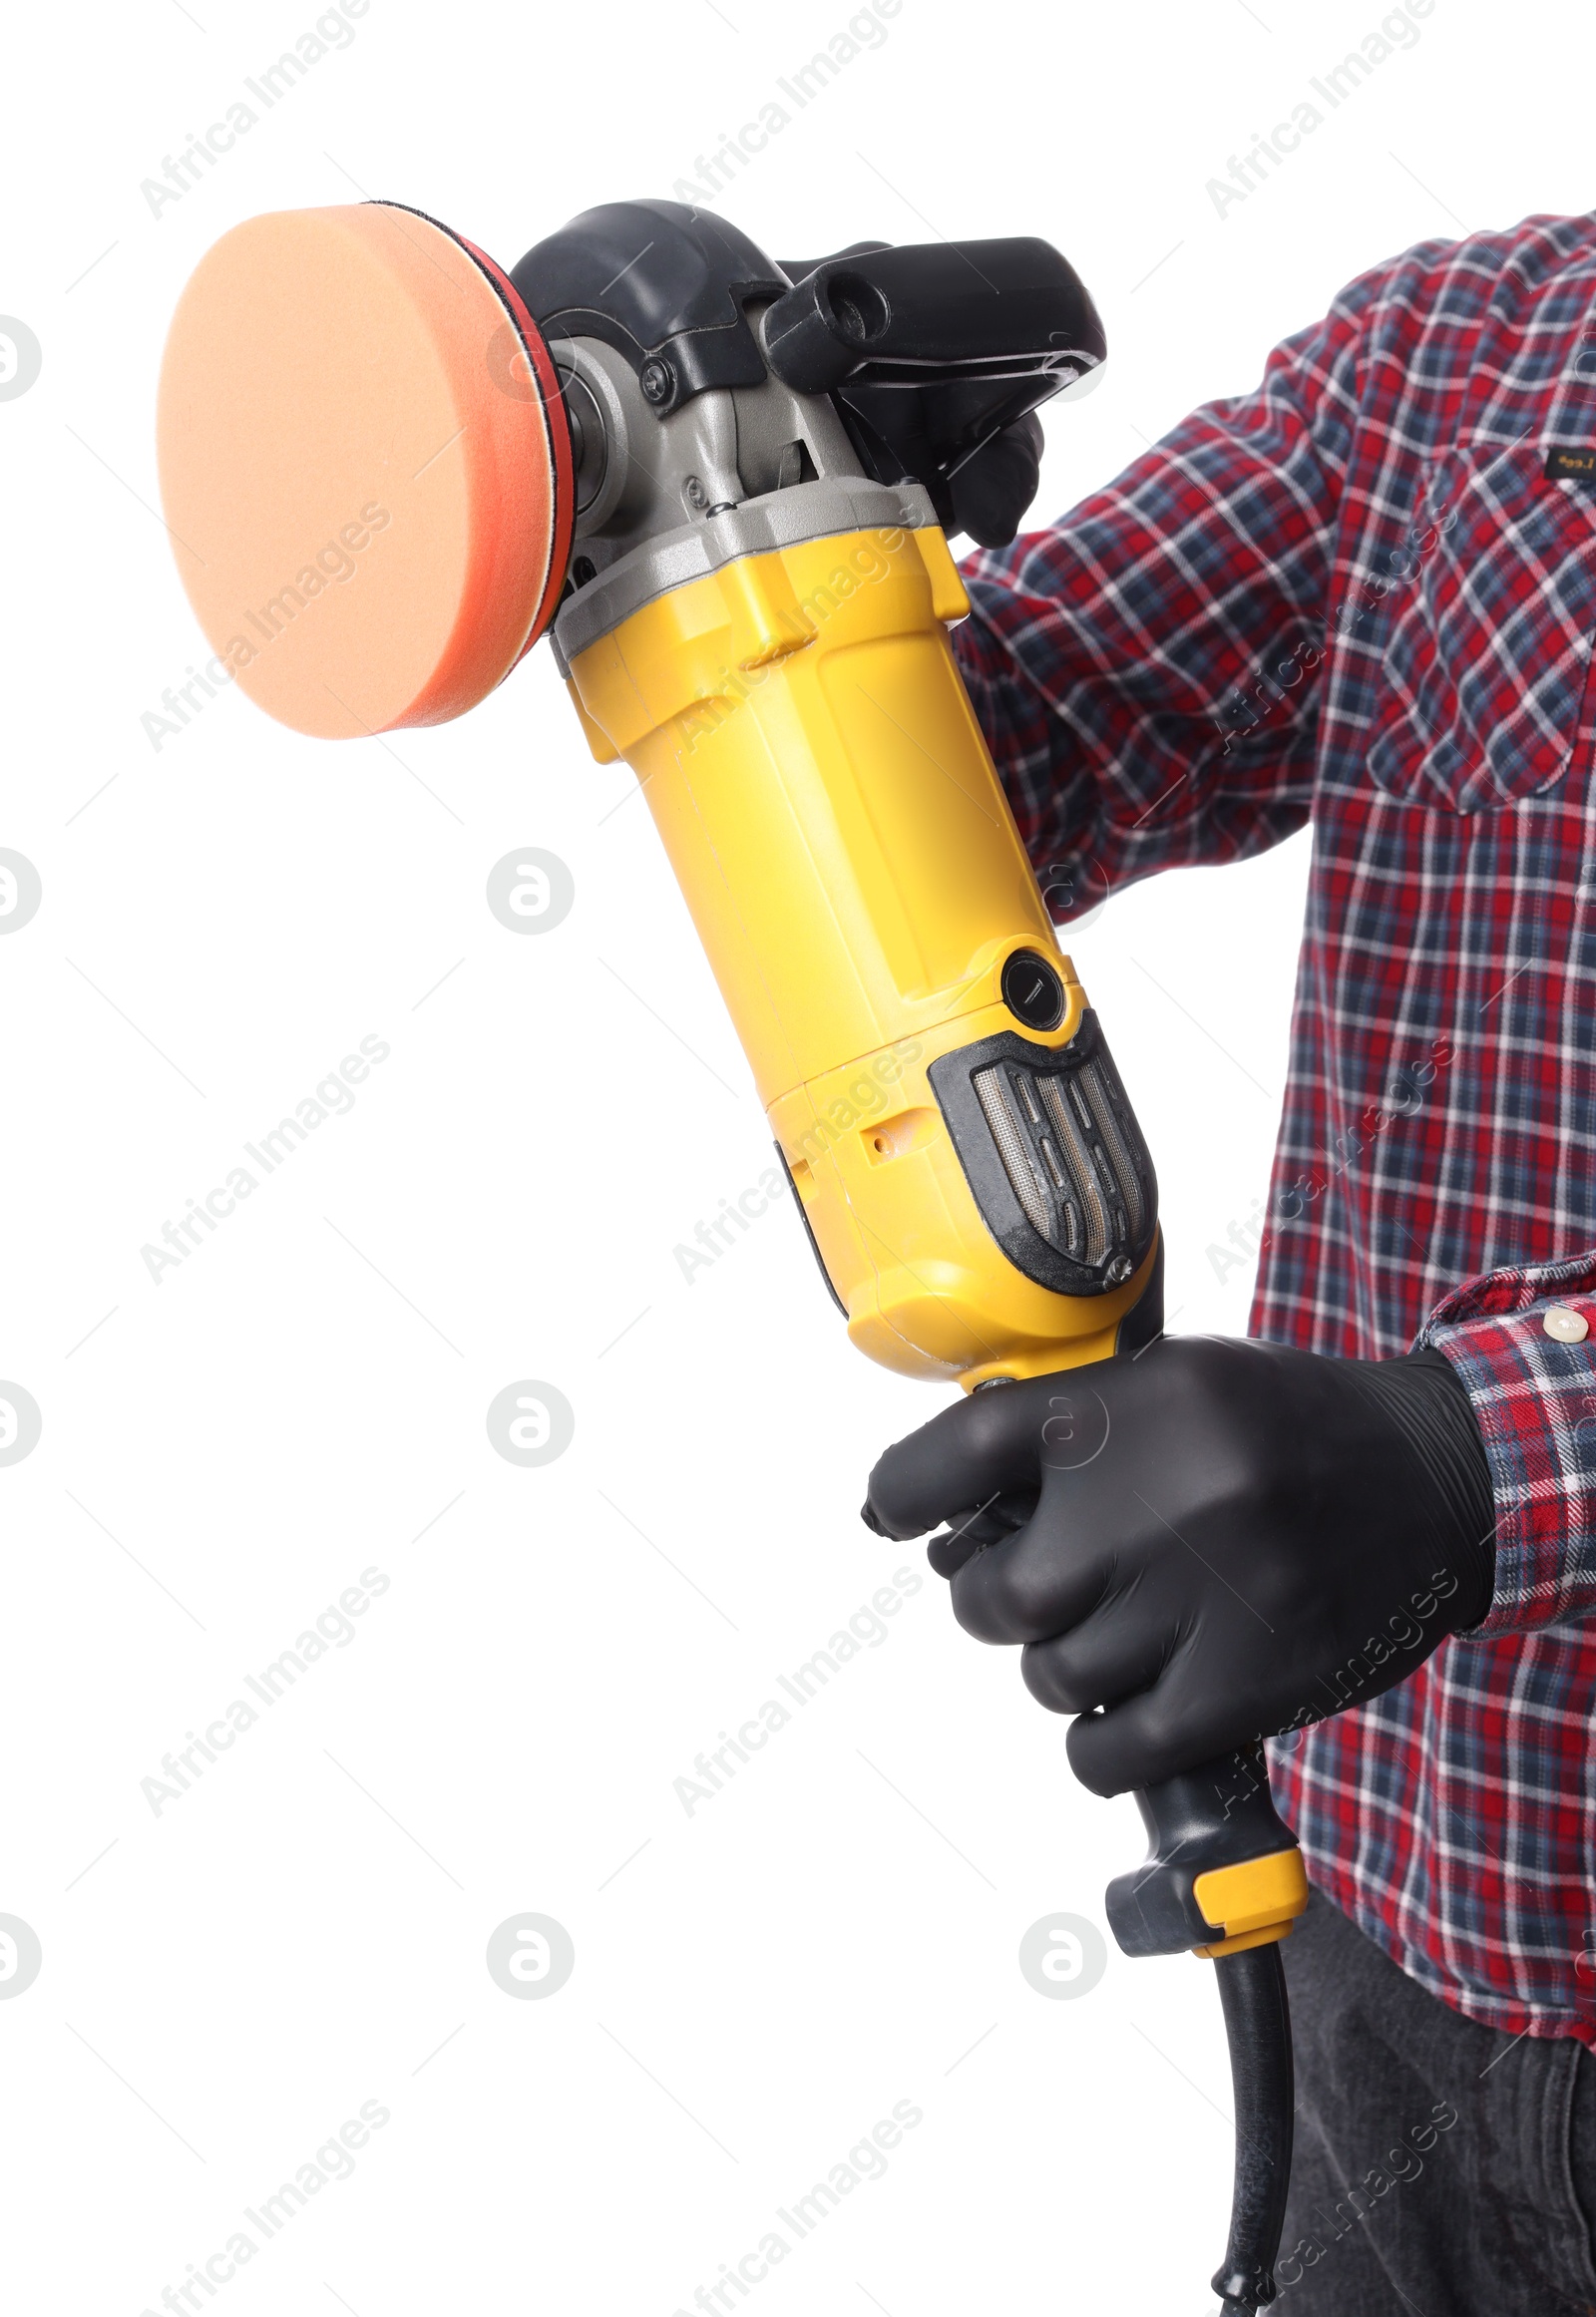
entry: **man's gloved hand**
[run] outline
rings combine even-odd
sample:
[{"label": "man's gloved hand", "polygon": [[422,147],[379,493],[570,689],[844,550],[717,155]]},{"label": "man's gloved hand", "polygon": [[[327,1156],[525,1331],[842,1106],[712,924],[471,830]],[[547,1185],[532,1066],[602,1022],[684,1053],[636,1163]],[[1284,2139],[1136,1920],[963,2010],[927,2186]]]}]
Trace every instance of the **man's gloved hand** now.
[{"label": "man's gloved hand", "polygon": [[1077,1716],[1067,1746],[1076,1776],[1101,1795],[1151,1784],[1257,1738],[1316,1721],[1400,1682],[1448,1636],[1485,1618],[1494,1588],[1494,1509],[1489,1469],[1468,1396],[1441,1353],[1425,1351],[1382,1362],[1333,1358],[1254,1341],[1160,1339],[1137,1355],[978,1391],[888,1450],[872,1472],[864,1519],[881,1534],[902,1539],[947,1522],[928,1550],[963,1627],[986,1642],[1023,1645],[1022,1677],[1043,1706]]},{"label": "man's gloved hand", "polygon": [[1030,411],[1003,429],[952,473],[948,486],[953,512],[953,528],[966,534],[978,547],[993,549],[1008,546],[1016,536],[1024,515],[1035,495],[1044,440],[1040,419]]}]

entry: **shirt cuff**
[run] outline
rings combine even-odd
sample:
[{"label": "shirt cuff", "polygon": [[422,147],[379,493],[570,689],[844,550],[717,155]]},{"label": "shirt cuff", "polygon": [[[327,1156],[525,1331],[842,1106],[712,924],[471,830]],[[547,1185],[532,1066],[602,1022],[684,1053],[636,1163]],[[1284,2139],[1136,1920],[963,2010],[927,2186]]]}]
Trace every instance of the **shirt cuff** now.
[{"label": "shirt cuff", "polygon": [[1415,1341],[1444,1354],[1468,1393],[1490,1467],[1497,1519],[1495,1592],[1489,1616],[1466,1638],[1487,1638],[1596,1616],[1596,1249],[1554,1264],[1482,1274],[1436,1304]]}]

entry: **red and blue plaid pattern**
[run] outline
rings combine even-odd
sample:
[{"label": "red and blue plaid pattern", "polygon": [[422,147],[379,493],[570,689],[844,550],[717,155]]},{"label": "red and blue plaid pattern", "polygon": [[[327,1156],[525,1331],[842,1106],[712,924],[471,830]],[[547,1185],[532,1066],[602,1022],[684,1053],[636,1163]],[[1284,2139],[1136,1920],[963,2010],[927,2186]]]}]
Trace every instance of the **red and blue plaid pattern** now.
[{"label": "red and blue plaid pattern", "polygon": [[[1459,2010],[1497,2029],[1596,2042],[1596,819],[1593,801],[1596,487],[1546,470],[1554,447],[1596,452],[1596,217],[1532,218],[1513,231],[1418,248],[1351,284],[1326,319],[1276,350],[1257,393],[1209,405],[1057,525],[967,567],[974,609],[955,645],[1045,893],[1063,922],[1114,888],[1168,867],[1240,859],[1314,821],[1314,850],[1288,1080],[1252,1325],[1254,1333],[1331,1354],[1392,1356],[1420,1337],[1445,1352],[1471,1393],[1492,1468],[1499,1518],[1496,1603],[1478,1632],[1449,1642],[1400,1689],[1275,1745],[1276,1785],[1322,1887],[1413,1977]],[[1589,1319],[1588,1341],[1556,1342],[1541,1325],[1553,1301]]]}]

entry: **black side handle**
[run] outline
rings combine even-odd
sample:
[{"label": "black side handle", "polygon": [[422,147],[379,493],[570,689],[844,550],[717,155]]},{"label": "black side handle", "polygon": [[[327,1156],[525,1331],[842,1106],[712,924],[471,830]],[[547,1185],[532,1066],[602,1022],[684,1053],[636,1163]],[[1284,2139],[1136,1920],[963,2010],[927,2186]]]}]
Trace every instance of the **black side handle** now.
[{"label": "black side handle", "polygon": [[765,351],[775,374],[798,393],[830,393],[846,384],[924,386],[939,372],[964,381],[1044,377],[1051,391],[1103,360],[1107,347],[1101,321],[1080,278],[1060,253],[1040,238],[1026,236],[893,247],[861,247],[823,261],[774,304],[765,317]]}]

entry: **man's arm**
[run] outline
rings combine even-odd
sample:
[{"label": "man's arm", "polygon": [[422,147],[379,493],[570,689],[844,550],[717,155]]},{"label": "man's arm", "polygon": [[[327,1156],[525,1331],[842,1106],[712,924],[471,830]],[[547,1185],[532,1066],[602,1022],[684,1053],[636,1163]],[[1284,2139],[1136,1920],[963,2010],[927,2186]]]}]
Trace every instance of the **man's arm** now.
[{"label": "man's arm", "polygon": [[955,632],[955,649],[1024,839],[1056,916],[1064,918],[1101,899],[1106,890],[1168,867],[1238,859],[1282,840],[1309,816],[1316,716],[1336,532],[1359,402],[1369,321],[1398,266],[1363,275],[1337,298],[1330,314],[1274,351],[1257,392],[1200,408],[1118,479],[1053,526],[966,565],[973,616]]}]

